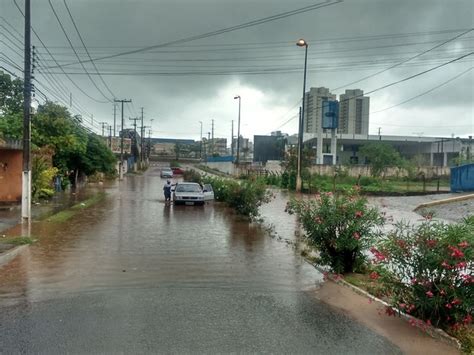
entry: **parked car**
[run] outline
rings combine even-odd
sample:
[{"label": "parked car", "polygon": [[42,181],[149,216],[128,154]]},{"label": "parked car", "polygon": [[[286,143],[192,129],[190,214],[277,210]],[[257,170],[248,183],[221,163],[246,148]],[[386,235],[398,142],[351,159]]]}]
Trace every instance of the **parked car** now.
[{"label": "parked car", "polygon": [[173,190],[173,201],[175,205],[183,204],[190,205],[204,205],[205,201],[209,201],[214,199],[214,193],[210,185],[205,185],[205,188],[203,189],[200,184],[191,182],[181,182],[176,184]]},{"label": "parked car", "polygon": [[160,174],[161,178],[173,178],[173,171],[169,168],[165,168],[161,170]]},{"label": "parked car", "polygon": [[172,167],[171,169],[174,175],[180,175],[184,174],[184,170],[178,167]]}]

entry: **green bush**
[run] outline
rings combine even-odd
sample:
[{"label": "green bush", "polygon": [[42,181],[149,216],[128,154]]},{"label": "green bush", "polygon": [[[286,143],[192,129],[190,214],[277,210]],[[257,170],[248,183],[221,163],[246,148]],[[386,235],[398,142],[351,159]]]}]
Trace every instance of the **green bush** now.
[{"label": "green bush", "polygon": [[376,270],[384,287],[384,296],[390,299],[393,307],[419,318],[430,324],[448,329],[456,330],[472,323],[472,315],[474,311],[474,224],[471,217],[463,223],[455,224],[447,224],[431,221],[428,216],[426,221],[418,226],[401,223],[371,250],[375,257]]},{"label": "green bush", "polygon": [[201,174],[195,170],[193,169],[189,170],[185,170],[183,173],[183,180],[187,182],[193,182],[200,183],[202,179]]},{"label": "green bush", "polygon": [[365,250],[372,245],[374,238],[381,233],[378,227],[383,224],[383,219],[377,209],[368,207],[366,199],[359,197],[355,190],[345,194],[320,193],[314,199],[302,200],[293,200],[288,203],[287,210],[290,214],[295,213],[299,218],[306,233],[306,237],[310,243],[316,247],[319,252],[322,265],[330,266],[336,273],[346,273],[361,269],[366,260]]},{"label": "green bush", "polygon": [[200,181],[204,184],[212,184],[214,191],[216,200],[224,202],[231,207],[235,209],[237,213],[250,219],[256,219],[259,215],[259,207],[264,203],[269,202],[271,195],[266,188],[265,180],[261,179],[252,179],[241,181],[206,176]]}]

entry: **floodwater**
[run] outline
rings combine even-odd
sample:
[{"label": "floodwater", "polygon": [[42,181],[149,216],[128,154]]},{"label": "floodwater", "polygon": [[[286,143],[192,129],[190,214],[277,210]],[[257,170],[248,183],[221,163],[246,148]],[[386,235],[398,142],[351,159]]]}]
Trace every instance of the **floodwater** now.
[{"label": "floodwater", "polygon": [[[249,223],[239,218],[229,209],[218,203],[211,203],[204,206],[170,206],[165,204],[162,191],[163,181],[159,176],[159,170],[151,168],[145,175],[128,176],[122,181],[103,187],[109,196],[97,205],[80,213],[66,223],[58,225],[45,221],[34,223],[30,233],[39,240],[8,265],[0,269],[0,342],[2,350],[9,352],[131,352],[247,352],[398,353],[399,349],[384,338],[315,298],[312,292],[322,280],[322,275],[303,260],[293,246],[298,230],[294,218],[284,212],[287,196],[280,194],[261,210],[265,226],[272,226],[272,238],[262,225]],[[8,233],[21,233],[19,227]]]}]

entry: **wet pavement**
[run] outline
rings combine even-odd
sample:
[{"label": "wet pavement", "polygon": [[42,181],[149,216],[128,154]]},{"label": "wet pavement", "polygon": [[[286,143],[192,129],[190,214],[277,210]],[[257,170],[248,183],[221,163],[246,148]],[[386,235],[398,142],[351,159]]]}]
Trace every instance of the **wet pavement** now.
[{"label": "wet pavement", "polygon": [[151,169],[147,174],[127,177],[124,181],[104,188],[110,193],[104,201],[59,226],[46,221],[32,225],[32,234],[40,240],[11,263],[0,270],[0,353],[95,353],[99,352],[128,353],[185,352],[189,353],[244,352],[355,354],[400,353],[399,349],[378,334],[315,298],[314,292],[323,276],[303,260],[289,242],[296,238],[296,222],[283,212],[287,197],[283,194],[261,209],[266,225],[273,225],[272,232],[278,238],[271,238],[263,227],[237,218],[232,211],[217,203],[204,206],[166,206],[162,194],[163,181],[157,169]]}]

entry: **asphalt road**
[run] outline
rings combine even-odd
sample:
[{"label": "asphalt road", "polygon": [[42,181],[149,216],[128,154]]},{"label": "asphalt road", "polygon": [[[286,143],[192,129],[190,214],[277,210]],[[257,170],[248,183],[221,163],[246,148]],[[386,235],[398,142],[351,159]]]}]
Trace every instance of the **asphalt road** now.
[{"label": "asphalt road", "polygon": [[[162,194],[162,183],[157,170],[144,175],[128,177],[117,186],[109,187],[109,196],[104,202],[62,226],[40,223],[33,226],[32,232],[40,241],[6,267],[0,269],[0,353],[227,353],[231,352],[262,353],[388,354],[401,352],[393,344],[364,326],[316,299],[314,293],[322,275],[309,265],[286,243],[270,237],[262,228],[238,219],[227,209],[216,204],[201,206],[165,206]],[[279,215],[283,213],[281,201],[277,200],[263,210],[270,220],[274,218],[276,227],[295,231],[293,225],[283,222]]]}]

